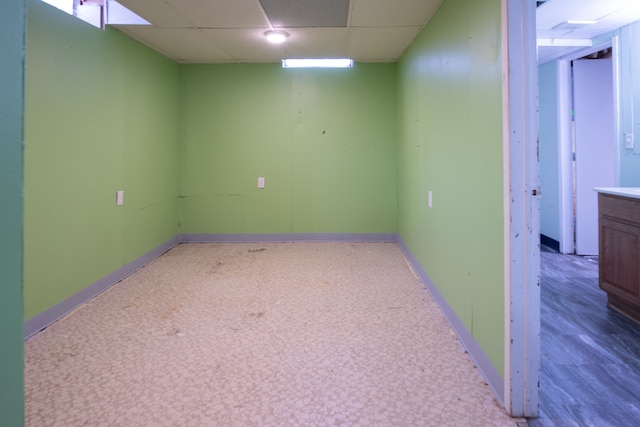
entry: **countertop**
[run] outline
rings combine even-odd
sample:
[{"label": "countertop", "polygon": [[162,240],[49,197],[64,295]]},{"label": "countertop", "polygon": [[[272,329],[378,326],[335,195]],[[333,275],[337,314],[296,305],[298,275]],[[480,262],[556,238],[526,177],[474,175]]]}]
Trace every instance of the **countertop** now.
[{"label": "countertop", "polygon": [[594,188],[595,191],[602,193],[620,196],[638,199],[640,199],[640,187],[612,187],[608,188]]}]

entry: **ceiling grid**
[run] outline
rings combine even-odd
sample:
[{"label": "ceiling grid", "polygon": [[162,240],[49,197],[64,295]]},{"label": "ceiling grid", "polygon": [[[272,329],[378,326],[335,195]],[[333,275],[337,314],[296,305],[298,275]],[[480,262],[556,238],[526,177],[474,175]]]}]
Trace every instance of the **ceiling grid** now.
[{"label": "ceiling grid", "polygon": [[[144,0],[118,0],[122,5],[153,24],[149,26],[131,25],[114,25],[120,30],[144,44],[181,63],[279,62],[286,57],[300,58],[343,57],[348,56],[358,62],[396,62],[441,5],[444,0]],[[538,46],[538,58],[540,63],[548,62],[576,50],[577,46],[565,46],[571,43],[585,43],[625,25],[640,20],[640,0],[547,0],[537,2],[537,24],[538,38],[547,42]],[[285,43],[278,45],[267,43],[264,33],[275,28],[280,29],[290,34]],[[567,32],[557,25],[573,20],[596,20],[596,24],[579,26]]]}]

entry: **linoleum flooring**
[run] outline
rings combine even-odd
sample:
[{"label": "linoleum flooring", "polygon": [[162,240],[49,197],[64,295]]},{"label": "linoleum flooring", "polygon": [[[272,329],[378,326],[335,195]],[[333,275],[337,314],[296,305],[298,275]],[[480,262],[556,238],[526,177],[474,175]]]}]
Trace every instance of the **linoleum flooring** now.
[{"label": "linoleum flooring", "polygon": [[515,426],[517,421],[508,416],[478,371],[427,290],[409,267],[396,244],[332,243],[200,244],[181,244],[25,342],[26,421],[28,426],[409,426]]},{"label": "linoleum flooring", "polygon": [[606,306],[606,293],[598,289],[598,259],[569,255],[563,255],[543,247],[541,254],[541,335],[540,418],[528,420],[531,427],[564,426],[628,427],[640,426],[640,325]]}]

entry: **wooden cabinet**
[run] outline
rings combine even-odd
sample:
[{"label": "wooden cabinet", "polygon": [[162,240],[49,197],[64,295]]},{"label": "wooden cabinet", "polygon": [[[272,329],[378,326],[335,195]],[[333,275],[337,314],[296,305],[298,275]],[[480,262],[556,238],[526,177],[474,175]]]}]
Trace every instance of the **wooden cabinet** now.
[{"label": "wooden cabinet", "polygon": [[599,278],[600,288],[607,292],[609,306],[640,322],[640,199],[608,194],[598,193],[599,217]]}]

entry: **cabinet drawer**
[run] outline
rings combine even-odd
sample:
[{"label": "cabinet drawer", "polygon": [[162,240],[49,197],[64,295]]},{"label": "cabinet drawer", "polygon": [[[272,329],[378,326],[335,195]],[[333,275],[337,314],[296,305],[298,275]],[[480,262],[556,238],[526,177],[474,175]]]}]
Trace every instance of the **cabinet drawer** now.
[{"label": "cabinet drawer", "polygon": [[619,220],[632,222],[640,225],[640,200],[638,199],[610,195],[608,194],[599,193],[598,198],[599,212],[601,216],[605,216],[614,217]]}]

